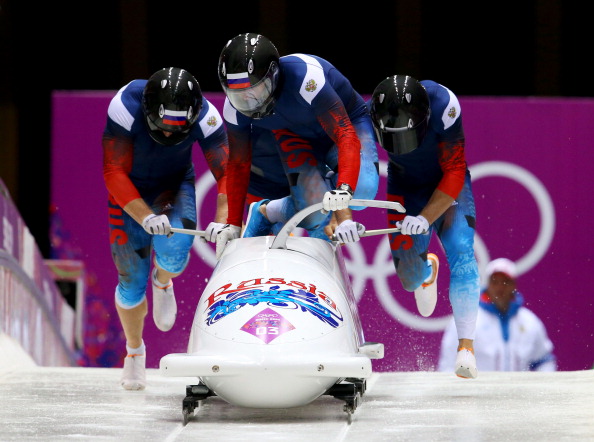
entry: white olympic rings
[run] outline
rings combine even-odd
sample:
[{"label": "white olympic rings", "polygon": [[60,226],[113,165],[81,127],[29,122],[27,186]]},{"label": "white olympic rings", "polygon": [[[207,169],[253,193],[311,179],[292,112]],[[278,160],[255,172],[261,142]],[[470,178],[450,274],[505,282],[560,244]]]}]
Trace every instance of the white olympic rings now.
[{"label": "white olympic rings", "polygon": [[[546,188],[540,180],[529,171],[515,164],[506,162],[494,161],[480,163],[469,168],[474,183],[481,178],[492,176],[499,176],[511,179],[516,181],[525,187],[533,197],[538,207],[540,218],[540,229],[536,240],[533,246],[522,258],[518,259],[516,263],[519,275],[524,273],[536,266],[545,254],[551,243],[555,229],[555,211],[553,202]],[[490,259],[485,251],[485,258],[482,262],[487,263]]]},{"label": "white olympic rings", "polygon": [[[450,321],[451,315],[435,318],[425,318],[409,311],[398,303],[388,283],[388,279],[395,274],[388,242],[381,240],[369,265],[363,247],[359,242],[347,245],[349,254],[344,260],[352,282],[353,292],[357,301],[361,300],[367,279],[371,280],[380,303],[386,312],[396,321],[415,330],[436,332],[443,330]],[[550,246],[555,231],[555,212],[552,200],[546,188],[539,179],[529,171],[513,163],[493,161],[476,164],[469,167],[473,183],[482,178],[496,176],[512,179],[525,187],[533,197],[538,207],[541,221],[537,240],[527,253],[517,261],[518,273],[524,273],[537,265]],[[197,211],[200,215],[202,205],[208,192],[216,184],[212,175],[207,169],[196,183],[196,195]],[[213,249],[203,241],[196,239],[193,246],[196,252],[200,256],[213,268],[216,264],[216,258]],[[477,232],[475,236],[475,251],[481,271],[490,260],[488,249]],[[380,161],[380,176],[387,176],[387,162]],[[197,229],[202,229],[199,219]]]}]

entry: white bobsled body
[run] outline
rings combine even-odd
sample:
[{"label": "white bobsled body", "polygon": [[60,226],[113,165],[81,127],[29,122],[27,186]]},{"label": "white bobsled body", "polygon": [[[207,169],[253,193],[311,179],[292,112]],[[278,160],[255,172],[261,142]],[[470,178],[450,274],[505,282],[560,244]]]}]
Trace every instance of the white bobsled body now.
[{"label": "white bobsled body", "polygon": [[281,247],[274,247],[279,237],[269,236],[235,239],[228,244],[198,302],[186,353],[168,354],[160,360],[160,370],[163,375],[182,377],[195,376],[215,394],[233,405],[261,408],[284,408],[305,405],[322,395],[332,386],[346,378],[367,379],[372,373],[371,359],[383,357],[383,344],[365,344],[356,303],[339,245],[320,239],[287,235],[281,239]]}]

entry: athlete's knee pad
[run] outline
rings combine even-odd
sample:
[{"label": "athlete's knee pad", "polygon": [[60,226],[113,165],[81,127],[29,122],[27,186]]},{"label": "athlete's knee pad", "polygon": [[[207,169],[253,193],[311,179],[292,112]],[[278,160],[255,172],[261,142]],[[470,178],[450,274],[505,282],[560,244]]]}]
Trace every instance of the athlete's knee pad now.
[{"label": "athlete's knee pad", "polygon": [[430,274],[431,270],[427,265],[426,261],[421,258],[418,253],[397,253],[393,252],[392,254],[395,268],[399,279],[404,290],[411,292],[420,286]]},{"label": "athlete's knee pad", "polygon": [[162,235],[154,235],[153,245],[155,253],[155,260],[158,266],[169,273],[178,274],[182,272],[188,264],[189,258],[189,254],[193,241],[194,237],[190,235],[180,234],[175,234],[168,238]]},{"label": "athlete's knee pad", "polygon": [[155,262],[159,267],[168,272],[174,274],[179,274],[183,272],[187,266],[189,262],[189,253],[187,253],[183,256],[178,254],[174,255],[155,255]]},{"label": "athlete's knee pad", "polygon": [[123,287],[121,283],[116,286],[115,293],[115,301],[118,306],[124,309],[131,309],[136,307],[144,301],[146,297],[146,283],[145,285],[145,289],[141,290],[137,287],[132,287],[132,289],[127,289]]}]

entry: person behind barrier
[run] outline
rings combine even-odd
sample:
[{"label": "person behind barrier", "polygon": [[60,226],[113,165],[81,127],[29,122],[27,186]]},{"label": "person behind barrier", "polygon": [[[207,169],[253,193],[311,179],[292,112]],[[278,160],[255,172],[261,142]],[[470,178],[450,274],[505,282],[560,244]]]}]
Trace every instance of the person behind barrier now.
[{"label": "person behind barrier", "polygon": [[[498,258],[487,264],[485,272],[485,287],[481,294],[477,321],[475,342],[478,346],[475,354],[477,363],[483,371],[557,371],[556,357],[553,353],[553,345],[547,334],[545,326],[535,313],[524,306],[524,297],[517,287],[518,272],[514,262],[506,258]],[[452,354],[456,344],[455,325],[452,321],[446,328],[442,338],[438,367],[438,371],[447,371],[453,362]]]},{"label": "person behind barrier", "polygon": [[465,142],[460,105],[454,93],[447,88],[431,80],[419,81],[409,75],[396,75],[383,79],[376,87],[368,103],[378,143],[388,152],[387,200],[401,203],[407,211],[404,215],[389,209],[387,215],[389,227],[400,227],[400,232],[389,234],[389,241],[396,273],[404,289],[413,292],[419,313],[427,317],[433,313],[437,300],[438,256],[427,251],[434,230],[446,253],[450,270],[449,296],[458,335],[457,355],[453,366],[455,374],[463,378],[476,378],[478,374],[473,343],[480,290],[478,266],[474,253],[474,241],[476,214],[469,170],[465,158]]},{"label": "person behind barrier", "polygon": [[[310,215],[300,224],[310,235],[328,239],[321,226],[328,222],[330,210],[336,212],[338,226],[335,233],[346,242],[357,241],[364,229],[362,225],[353,221],[349,201],[353,198],[372,199],[376,196],[379,181],[378,160],[371,122],[364,100],[353,88],[347,78],[327,61],[314,55],[294,54],[281,57],[273,43],[261,34],[247,33],[231,38],[220,54],[218,69],[219,79],[226,96],[223,113],[228,131],[230,148],[229,169],[229,224],[220,230],[217,241],[218,257],[226,242],[240,236],[250,171],[252,150],[258,148],[252,142],[252,128],[257,127],[271,131],[274,135],[292,196],[275,200],[264,199],[250,205],[243,237],[249,237],[269,234],[274,223],[284,223],[295,213],[312,204],[323,202],[324,210]],[[335,174],[331,187],[325,178],[327,165]]]},{"label": "person behind barrier", "polygon": [[[212,232],[227,217],[226,178],[225,170],[228,158],[228,140],[221,116],[214,106],[202,96],[198,81],[187,70],[171,67],[156,71],[148,80],[136,79],[121,88],[110,102],[102,140],[103,150],[103,174],[109,197],[108,205],[111,251],[118,274],[118,283],[115,290],[115,304],[126,338],[127,355],[124,361],[121,384],[127,390],[140,390],[146,387],[145,361],[146,349],[143,339],[144,320],[148,310],[146,291],[149,278],[152,286],[153,318],[156,326],[163,331],[171,330],[176,320],[177,306],[173,289],[173,279],[181,274],[187,266],[194,236],[182,234],[172,234],[171,228],[196,229],[195,171],[192,161],[192,145],[198,141],[211,171],[217,182],[218,195],[215,221],[207,226],[207,237],[214,239]],[[154,266],[150,270],[154,251]]]}]

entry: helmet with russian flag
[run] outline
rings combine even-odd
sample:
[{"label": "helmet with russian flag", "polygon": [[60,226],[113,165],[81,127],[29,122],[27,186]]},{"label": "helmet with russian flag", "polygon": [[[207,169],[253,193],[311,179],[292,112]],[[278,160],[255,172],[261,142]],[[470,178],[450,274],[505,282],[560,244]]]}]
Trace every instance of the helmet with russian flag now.
[{"label": "helmet with russian flag", "polygon": [[243,33],[228,41],[219,58],[218,71],[219,79],[223,89],[232,106],[241,113],[251,118],[259,119],[271,114],[275,103],[275,93],[279,83],[280,71],[279,62],[280,56],[274,44],[263,35],[254,33]]},{"label": "helmet with russian flag", "polygon": [[186,139],[189,135],[190,130],[197,120],[202,107],[202,94],[199,84],[193,75],[183,69],[172,67],[168,67],[155,72],[148,80],[143,92],[143,107],[150,135],[157,142],[163,145],[170,146],[177,145]]}]

